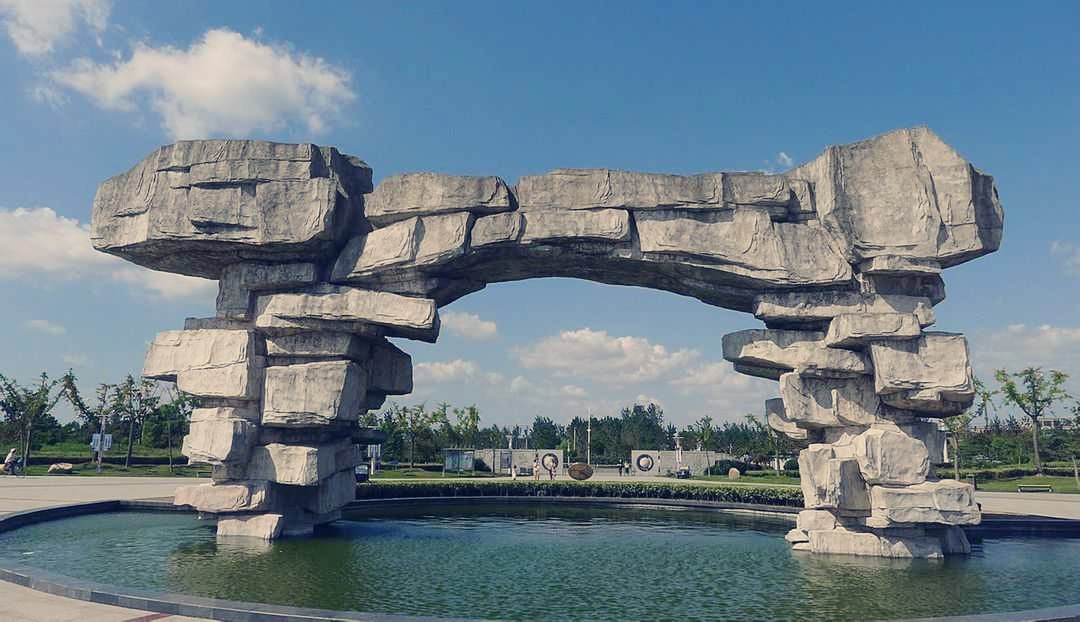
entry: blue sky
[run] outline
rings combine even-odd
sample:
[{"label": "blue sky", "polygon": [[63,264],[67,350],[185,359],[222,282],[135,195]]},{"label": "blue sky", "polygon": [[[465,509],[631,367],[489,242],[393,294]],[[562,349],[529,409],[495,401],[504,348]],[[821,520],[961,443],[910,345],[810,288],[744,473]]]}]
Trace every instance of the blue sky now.
[{"label": "blue sky", "polygon": [[[1075,34],[1080,6],[1073,2],[888,4],[564,2],[545,3],[111,2],[104,0],[0,0],[0,80],[5,86],[0,103],[0,329],[0,372],[26,382],[43,370],[59,375],[70,366],[88,388],[140,369],[145,344],[156,332],[180,327],[184,317],[211,315],[215,290],[210,284],[146,271],[91,251],[85,230],[96,185],[176,138],[241,137],[328,144],[368,160],[378,178],[415,170],[500,176],[509,181],[555,168],[593,166],[676,173],[721,170],[782,170],[815,157],[827,144],[856,141],[898,127],[926,124],[996,180],[1006,212],[1005,240],[1000,252],[945,272],[949,298],[938,307],[938,328],[968,333],[978,374],[1035,364],[1067,371],[1080,394],[1080,216],[1072,186],[1080,168],[1080,44]],[[722,334],[759,325],[756,320],[669,293],[548,278],[493,286],[445,307],[443,335],[437,345],[400,342],[416,361],[416,392],[402,401],[477,403],[486,422],[525,423],[538,413],[564,421],[589,409],[604,415],[638,399],[658,401],[680,426],[707,414],[720,421],[760,412],[776,384],[736,376],[719,355]]]}]

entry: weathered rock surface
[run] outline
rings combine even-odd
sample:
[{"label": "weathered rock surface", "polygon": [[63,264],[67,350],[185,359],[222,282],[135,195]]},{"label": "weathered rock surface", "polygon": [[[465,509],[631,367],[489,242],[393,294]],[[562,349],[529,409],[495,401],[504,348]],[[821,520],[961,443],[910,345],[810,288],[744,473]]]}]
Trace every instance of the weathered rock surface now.
[{"label": "weathered rock surface", "polygon": [[913,314],[885,313],[887,314],[842,314],[832,319],[824,341],[826,345],[831,347],[858,348],[864,347],[872,340],[882,341],[915,339],[921,335],[921,327],[917,317]]},{"label": "weathered rock surface", "polygon": [[945,416],[958,413],[970,406],[974,398],[974,385],[965,338],[960,335],[941,333],[927,333],[916,340],[893,342],[875,342],[870,345],[870,354],[873,361],[876,390],[889,405],[898,408]]},{"label": "weathered rock surface", "polygon": [[189,462],[209,464],[220,464],[228,462],[239,463],[246,461],[249,447],[255,441],[255,425],[246,419],[238,418],[224,419],[211,419],[193,420],[188,433],[183,440],[182,453],[189,458]]},{"label": "weathered rock surface", "polygon": [[429,216],[451,212],[468,211],[478,215],[507,211],[513,208],[512,198],[505,183],[499,177],[476,177],[447,175],[423,172],[406,174],[389,177],[383,180],[365,200],[365,215],[374,226],[381,227],[416,216]]},{"label": "weathered rock surface", "polygon": [[859,261],[883,255],[938,262],[943,267],[952,266],[996,250],[1001,242],[1003,214],[992,179],[977,170],[926,127],[893,131],[862,142],[830,147],[818,158],[785,174],[813,183],[816,212],[821,222],[846,243],[848,256]]},{"label": "weathered rock surface", "polygon": [[355,445],[346,442],[329,444],[315,447],[274,443],[252,448],[247,474],[250,479],[266,480],[282,484],[301,486],[313,486],[340,470],[349,469],[358,464],[358,452]]},{"label": "weathered rock surface", "polygon": [[183,141],[159,149],[129,171],[103,182],[94,200],[91,239],[96,248],[153,269],[217,279],[225,266],[239,261],[254,260],[281,261],[323,258],[334,252],[362,211],[362,194],[371,191],[371,170],[361,160],[309,144],[294,145],[242,140]]},{"label": "weathered rock surface", "polygon": [[883,486],[871,486],[872,517],[878,521],[876,525],[884,526],[896,523],[937,523],[949,525],[971,525],[980,523],[981,516],[978,506],[974,500],[973,490],[971,486],[954,480],[942,480],[903,487]]},{"label": "weathered rock surface", "polygon": [[755,299],[753,311],[755,316],[768,324],[785,325],[796,325],[828,321],[843,314],[882,314],[886,313],[915,314],[922,327],[933,325],[935,319],[930,299],[915,296],[867,294],[856,292],[791,292],[762,294]]},{"label": "weathered rock surface", "polygon": [[774,379],[779,379],[782,374],[793,371],[806,375],[815,375],[825,377],[854,377],[871,373],[870,363],[866,356],[860,353],[824,347],[824,333],[807,331],[752,329],[724,335],[722,343],[724,359],[735,363],[737,370],[751,375]]},{"label": "weathered rock surface", "polygon": [[219,283],[219,292],[217,300],[217,315],[222,318],[246,320],[250,318],[251,296],[253,291],[284,290],[314,283],[318,280],[318,268],[314,263],[269,264],[245,262],[230,265],[223,268]]},{"label": "weathered rock surface", "polygon": [[243,330],[186,330],[160,332],[151,344],[144,361],[143,376],[150,378],[175,381],[180,390],[198,396],[239,399],[244,400],[257,399],[261,388],[261,357],[257,355],[254,332]]},{"label": "weathered rock surface", "polygon": [[255,326],[272,332],[298,332],[302,330],[318,330],[359,333],[379,337],[385,334],[434,342],[437,337],[439,326],[437,310],[433,300],[343,286],[321,286],[309,292],[272,294],[257,297]]},{"label": "weathered rock surface", "polygon": [[244,537],[270,540],[278,538],[282,533],[285,522],[283,514],[274,513],[233,516],[229,514],[227,518],[220,518],[217,522],[216,532],[218,538]]},{"label": "weathered rock surface", "polygon": [[922,442],[898,430],[872,428],[852,439],[856,457],[863,479],[870,484],[910,485],[924,482],[929,471],[929,457],[926,447]]},{"label": "weathered rock surface", "polygon": [[236,481],[225,483],[212,483],[177,487],[173,501],[175,505],[189,505],[201,512],[222,513],[254,512],[269,509],[272,505],[272,495],[270,485],[267,481]]},{"label": "weathered rock surface", "polygon": [[266,371],[262,421],[264,426],[305,427],[325,425],[337,421],[354,421],[360,416],[360,401],[367,390],[367,373],[362,367],[350,361],[324,361],[268,368]]},{"label": "weathered rock surface", "polygon": [[646,255],[683,256],[722,265],[725,272],[736,275],[757,278],[784,285],[827,285],[847,282],[852,278],[851,266],[846,262],[826,230],[808,223],[774,223],[766,210],[738,209],[725,218],[701,219],[690,213],[669,211],[643,212],[635,214],[641,249]]},{"label": "weathered rock surface", "polygon": [[870,425],[879,420],[880,398],[876,395],[871,377],[865,376],[850,378],[819,378],[804,376],[791,371],[780,376],[780,390],[786,408],[787,418],[804,428],[811,428]]},{"label": "weathered rock surface", "polygon": [[799,457],[808,512],[787,536],[796,550],[930,558],[971,549],[954,525],[979,520],[969,486],[931,481],[930,464],[942,460],[943,433],[929,418],[957,413],[972,402],[973,390],[966,346],[961,337],[922,331],[934,322],[933,306],[946,297],[942,269],[995,250],[1001,238],[1002,216],[992,179],[979,172],[928,130],[916,127],[833,148],[803,166],[777,175],[719,172],[682,176],[598,169],[562,170],[522,179],[513,191],[497,178],[418,173],[389,177],[373,193],[370,168],[330,148],[249,141],[190,141],[162,148],[131,170],[104,183],[95,201],[92,235],[96,247],[153,268],[220,279],[216,317],[188,319],[184,330],[160,334],[147,355],[145,373],[203,398],[182,449],[192,461],[211,463],[214,483],[178,494],[204,512],[220,514],[219,532],[271,537],[311,533],[313,526],[336,518],[355,492],[351,468],[362,459],[355,442],[378,442],[377,433],[355,426],[359,414],[413,388],[411,359],[386,337],[436,341],[439,329],[438,307],[493,283],[537,277],[566,277],[667,290],[725,308],[756,313],[768,328],[726,335],[722,353],[742,373],[780,380],[781,398],[766,402],[769,426],[811,444]]}]

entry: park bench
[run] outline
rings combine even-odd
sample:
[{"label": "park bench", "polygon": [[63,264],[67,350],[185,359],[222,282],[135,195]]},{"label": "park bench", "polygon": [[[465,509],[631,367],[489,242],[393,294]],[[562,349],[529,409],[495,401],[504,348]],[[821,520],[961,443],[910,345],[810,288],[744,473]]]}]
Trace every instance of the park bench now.
[{"label": "park bench", "polygon": [[1052,486],[1047,484],[1029,484],[1027,485],[1017,485],[1017,492],[1053,492]]}]

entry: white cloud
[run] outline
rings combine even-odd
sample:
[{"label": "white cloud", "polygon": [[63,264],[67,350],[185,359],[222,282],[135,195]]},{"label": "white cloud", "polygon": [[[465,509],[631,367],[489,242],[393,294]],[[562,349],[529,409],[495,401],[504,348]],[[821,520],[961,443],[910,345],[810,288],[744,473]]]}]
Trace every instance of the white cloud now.
[{"label": "white cloud", "polygon": [[664,346],[650,343],[646,338],[628,336],[612,337],[605,331],[596,331],[586,328],[577,330],[563,331],[557,336],[548,337],[527,347],[515,349],[515,354],[526,368],[550,370],[557,376],[583,377],[598,382],[609,384],[622,384],[655,380],[686,368],[698,359],[699,355],[696,351],[685,349],[669,352]]},{"label": "white cloud", "polygon": [[61,356],[64,363],[71,366],[84,366],[89,362],[89,358],[83,354],[65,354]]},{"label": "white cloud", "polygon": [[24,322],[24,327],[35,331],[53,335],[62,335],[66,333],[66,326],[43,319],[32,319]]},{"label": "white cloud", "polygon": [[1021,324],[1012,324],[1002,330],[972,333],[968,336],[972,351],[972,362],[979,377],[993,385],[991,381],[994,370],[1003,368],[1014,371],[1033,366],[1062,371],[1070,375],[1070,384],[1077,385],[1080,381],[1080,328],[1061,327],[1046,325],[1031,327]]},{"label": "white cloud", "polygon": [[479,340],[489,340],[497,336],[497,326],[494,321],[484,320],[477,315],[470,313],[449,311],[441,315],[441,326],[452,334],[468,339]]},{"label": "white cloud", "polygon": [[23,326],[29,329],[40,332],[52,335],[61,335],[66,333],[66,328],[62,325],[43,319],[32,319],[24,322]]},{"label": "white cloud", "polygon": [[583,388],[572,384],[562,385],[560,389],[561,394],[568,397],[584,397],[587,395],[587,391]]},{"label": "white cloud", "polygon": [[85,58],[77,60],[69,68],[53,72],[52,79],[87,96],[102,108],[132,112],[148,104],[161,118],[161,123],[168,133],[177,139],[229,135],[248,135],[258,131],[277,131],[292,122],[300,122],[310,133],[321,133],[356,96],[349,87],[350,75],[345,69],[279,44],[266,44],[225,29],[209,30],[186,50],[167,46],[157,48],[137,43],[129,59],[101,65]]},{"label": "white cloud", "polygon": [[782,166],[786,168],[790,168],[794,164],[793,160],[789,155],[782,151],[777,155],[777,162]]},{"label": "white cloud", "polygon": [[89,228],[76,220],[58,215],[50,208],[18,208],[11,210],[0,208],[0,279],[52,283],[89,282],[109,280],[128,284],[137,290],[167,299],[212,295],[215,289],[215,281],[148,270],[93,249],[89,237]]},{"label": "white cloud", "polygon": [[1051,254],[1061,258],[1064,269],[1071,274],[1080,275],[1080,247],[1074,244],[1060,241],[1052,241],[1050,247]]},{"label": "white cloud", "polygon": [[461,359],[455,359],[450,361],[440,362],[426,362],[416,364],[414,368],[414,379],[416,383],[434,383],[458,381],[474,377],[477,372],[477,366],[473,362]]},{"label": "white cloud", "polygon": [[107,26],[111,2],[107,0],[0,0],[0,19],[19,53],[29,57],[38,57],[50,53],[60,44],[67,40],[80,25],[84,25],[96,34],[103,32]]}]

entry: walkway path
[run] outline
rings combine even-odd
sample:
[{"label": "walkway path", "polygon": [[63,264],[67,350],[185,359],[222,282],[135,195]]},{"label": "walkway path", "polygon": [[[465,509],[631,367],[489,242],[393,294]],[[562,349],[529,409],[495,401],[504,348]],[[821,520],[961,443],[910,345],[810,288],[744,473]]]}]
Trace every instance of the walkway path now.
[{"label": "walkway path", "polygon": [[[46,476],[15,477],[3,475],[0,479],[0,515],[65,504],[116,499],[133,499],[171,496],[176,487],[186,480],[177,478]],[[170,622],[196,622],[200,619],[135,610],[66,598],[23,587],[0,580],[0,620],[7,622]]]}]

